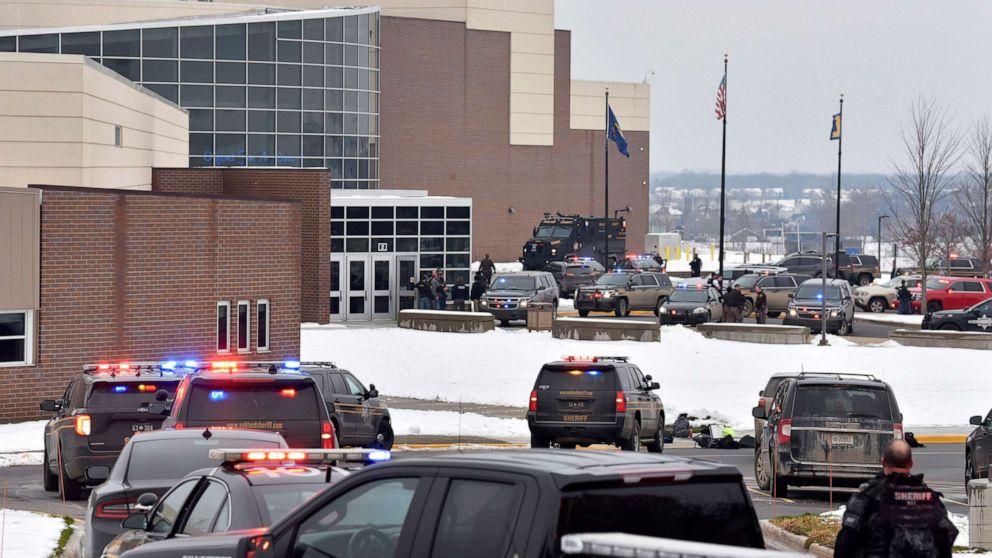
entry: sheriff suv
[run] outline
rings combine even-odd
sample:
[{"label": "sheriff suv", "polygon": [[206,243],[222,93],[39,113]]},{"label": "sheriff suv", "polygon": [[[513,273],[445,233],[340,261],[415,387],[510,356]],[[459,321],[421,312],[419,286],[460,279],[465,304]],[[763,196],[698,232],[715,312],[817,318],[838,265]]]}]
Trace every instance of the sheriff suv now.
[{"label": "sheriff suv", "polygon": [[902,417],[893,391],[889,385],[868,374],[824,373],[803,372],[793,377],[783,377],[770,404],[753,407],[753,418],[766,420],[757,436],[753,471],[758,486],[778,497],[787,497],[788,486],[857,486],[880,473],[883,447],[891,440],[903,438]]},{"label": "sheriff suv", "polygon": [[552,558],[563,557],[560,540],[567,534],[616,532],[759,549],[764,545],[761,529],[740,472],[734,467],[707,460],[644,454],[542,450],[510,450],[412,457],[368,466],[323,490],[269,527],[204,536],[180,537],[148,544],[124,554],[128,558],[159,558],[179,556],[342,558],[388,557],[405,558],[422,556]]},{"label": "sheriff suv", "polygon": [[339,368],[331,362],[303,362],[299,369],[314,378],[323,396],[323,400],[337,437],[338,446],[361,446],[387,450],[392,448],[394,436],[389,410],[381,399],[375,385],[371,383],[367,389],[350,371]]},{"label": "sheriff suv", "polygon": [[73,377],[60,400],[42,400],[40,410],[53,413],[44,430],[43,486],[46,491],[59,491],[68,501],[81,499],[83,487],[96,485],[106,480],[119,454],[133,434],[158,429],[164,420],[161,414],[149,412],[150,405],[155,404],[157,392],[162,397],[175,392],[182,377],[174,373],[175,363],[110,363],[84,365],[82,373]]},{"label": "sheriff suv", "polygon": [[669,277],[665,273],[618,271],[601,276],[593,285],[578,289],[574,305],[580,316],[584,317],[593,311],[612,312],[619,317],[630,315],[630,310],[653,310],[655,315],[659,314],[661,306],[674,289]]},{"label": "sheriff suv", "polygon": [[664,408],[658,394],[659,384],[624,357],[565,357],[564,360],[545,364],[539,373],[530,396],[527,420],[531,435],[531,447],[538,448],[555,444],[562,448],[573,448],[577,445],[587,446],[593,443],[615,443],[623,450],[638,451],[643,440],[649,451],[659,453],[663,450],[665,417]]},{"label": "sheriff suv", "polygon": [[522,271],[524,272],[500,273],[494,277],[490,286],[480,301],[481,310],[492,314],[504,327],[511,320],[527,320],[528,306],[533,303],[545,303],[551,306],[552,314],[556,317],[560,295],[556,280],[551,273],[540,271]]}]

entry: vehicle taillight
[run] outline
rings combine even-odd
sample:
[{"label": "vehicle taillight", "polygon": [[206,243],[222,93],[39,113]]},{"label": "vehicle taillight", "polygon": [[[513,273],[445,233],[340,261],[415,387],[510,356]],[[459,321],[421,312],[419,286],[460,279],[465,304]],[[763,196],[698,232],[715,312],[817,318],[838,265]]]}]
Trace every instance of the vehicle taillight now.
[{"label": "vehicle taillight", "polygon": [[74,429],[76,434],[80,436],[86,436],[90,435],[91,429],[91,415],[81,414],[75,416]]},{"label": "vehicle taillight", "polygon": [[184,428],[184,423],[180,421],[176,421],[173,428],[177,430],[185,429]]},{"label": "vehicle taillight", "polygon": [[627,408],[627,403],[625,393],[619,390],[616,395],[615,404],[617,413],[626,412]]},{"label": "vehicle taillight", "polygon": [[95,516],[99,518],[110,519],[126,519],[130,513],[130,501],[125,498],[123,499],[113,499],[97,503],[95,510]]},{"label": "vehicle taillight", "polygon": [[268,556],[272,543],[271,538],[266,535],[253,537],[248,541],[246,552],[246,558],[261,558]]},{"label": "vehicle taillight", "polygon": [[537,391],[533,390],[530,395],[529,404],[529,411],[533,412],[537,412]]},{"label": "vehicle taillight", "polygon": [[322,427],[321,440],[323,449],[335,449],[334,428],[332,423],[328,421],[322,421]]},{"label": "vehicle taillight", "polygon": [[896,422],[893,426],[894,439],[899,440],[904,438],[903,425]]},{"label": "vehicle taillight", "polygon": [[787,419],[783,419],[779,421],[779,426],[777,438],[779,444],[789,444],[791,440],[791,420]]}]

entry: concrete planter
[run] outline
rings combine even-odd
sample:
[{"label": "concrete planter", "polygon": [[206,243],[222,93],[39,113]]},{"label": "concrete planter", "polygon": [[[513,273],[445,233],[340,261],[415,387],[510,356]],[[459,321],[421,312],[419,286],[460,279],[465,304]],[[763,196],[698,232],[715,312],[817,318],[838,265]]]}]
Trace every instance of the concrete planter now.
[{"label": "concrete planter", "polygon": [[890,333],[890,338],[905,346],[954,348],[988,350],[992,349],[992,333],[970,332],[897,329]]},{"label": "concrete planter", "polygon": [[771,548],[775,548],[795,552],[806,553],[821,558],[832,558],[834,554],[833,549],[812,542],[806,537],[791,533],[773,524],[767,520],[761,520],[760,525],[766,544]]},{"label": "concrete planter", "polygon": [[599,341],[629,341],[652,342],[660,341],[660,327],[657,321],[628,321],[604,319],[593,319],[564,317],[553,321],[552,328],[552,336],[559,339],[565,339]]},{"label": "concrete planter", "polygon": [[810,340],[810,331],[808,327],[802,326],[789,326],[754,324],[724,323],[705,323],[697,326],[697,330],[708,338],[742,342],[773,344],[808,344]]},{"label": "concrete planter", "polygon": [[398,327],[426,331],[466,333],[482,333],[494,330],[494,315],[484,312],[465,312],[426,310],[401,310],[398,317]]}]

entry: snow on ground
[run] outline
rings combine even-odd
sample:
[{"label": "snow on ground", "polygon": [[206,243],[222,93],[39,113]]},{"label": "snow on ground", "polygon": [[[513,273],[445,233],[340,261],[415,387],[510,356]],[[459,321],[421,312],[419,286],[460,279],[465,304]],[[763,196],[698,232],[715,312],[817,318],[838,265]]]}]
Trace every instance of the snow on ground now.
[{"label": "snow on ground", "polygon": [[525,407],[541,364],[568,355],[626,355],[660,383],[667,416],[674,418],[680,412],[721,416],[737,429],[752,429],[751,409],[769,376],[774,372],[807,370],[874,373],[892,385],[908,427],[967,425],[970,416],[988,409],[987,392],[992,382],[987,373],[988,353],[976,350],[908,347],[889,342],[874,346],[860,346],[836,336],[827,336],[833,346],[752,344],[706,339],[692,329],[676,326],[662,329],[661,343],[576,341],[552,339],[548,332],[528,332],[522,329],[502,329],[480,334],[440,333],[394,328],[367,329],[303,330],[301,339],[303,360],[329,360],[357,374],[365,383],[375,383],[382,393],[400,396]]},{"label": "snow on ground", "polygon": [[59,539],[62,531],[66,525],[63,518],[17,510],[0,508],[0,539],[2,543],[0,550],[0,555],[21,558],[48,558],[58,545]]},{"label": "snow on ground", "polygon": [[32,465],[41,464],[44,456],[40,452],[43,448],[43,436],[45,420],[0,425],[0,467],[19,465]]},{"label": "snow on ground", "polygon": [[475,413],[450,411],[432,411],[389,408],[396,435],[465,436],[478,436],[500,438],[526,438],[530,436],[526,420],[490,417]]},{"label": "snow on ground", "polygon": [[908,325],[918,327],[921,325],[923,316],[918,314],[903,315],[890,313],[879,313],[857,312],[854,319],[862,321],[901,325]]}]

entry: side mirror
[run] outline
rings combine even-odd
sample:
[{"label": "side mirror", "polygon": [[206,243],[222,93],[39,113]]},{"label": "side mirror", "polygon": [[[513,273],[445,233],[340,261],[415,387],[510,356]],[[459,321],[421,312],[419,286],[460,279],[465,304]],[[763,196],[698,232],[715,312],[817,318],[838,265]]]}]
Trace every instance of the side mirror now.
[{"label": "side mirror", "polygon": [[121,528],[129,530],[147,530],[147,518],[144,513],[133,513],[121,522]]},{"label": "side mirror", "polygon": [[44,400],[40,403],[39,407],[41,411],[52,412],[56,412],[59,408],[59,404],[54,400],[48,399],[50,400]]},{"label": "side mirror", "polygon": [[983,417],[979,415],[975,415],[975,416],[970,417],[970,424],[973,425],[979,426],[983,424]]},{"label": "side mirror", "polygon": [[757,406],[752,408],[752,415],[754,418],[763,419],[767,419],[767,414],[766,410],[764,406]]},{"label": "side mirror", "polygon": [[376,398],[380,395],[377,389],[374,384],[370,384],[369,388],[366,393],[367,393],[366,399]]},{"label": "side mirror", "polygon": [[161,402],[155,402],[147,405],[148,413],[152,414],[163,415],[168,415],[171,411],[171,406],[169,403]]},{"label": "side mirror", "polygon": [[158,497],[155,493],[147,492],[141,494],[132,508],[145,514],[155,506],[158,501]]},{"label": "side mirror", "polygon": [[155,400],[159,402],[163,402],[167,400],[169,395],[168,391],[162,389],[158,389],[155,394]]},{"label": "side mirror", "polygon": [[648,387],[649,390],[656,390],[660,389],[660,385],[659,382],[649,382]]},{"label": "side mirror", "polygon": [[645,380],[649,382],[653,379],[651,375],[649,374],[645,376]]}]

